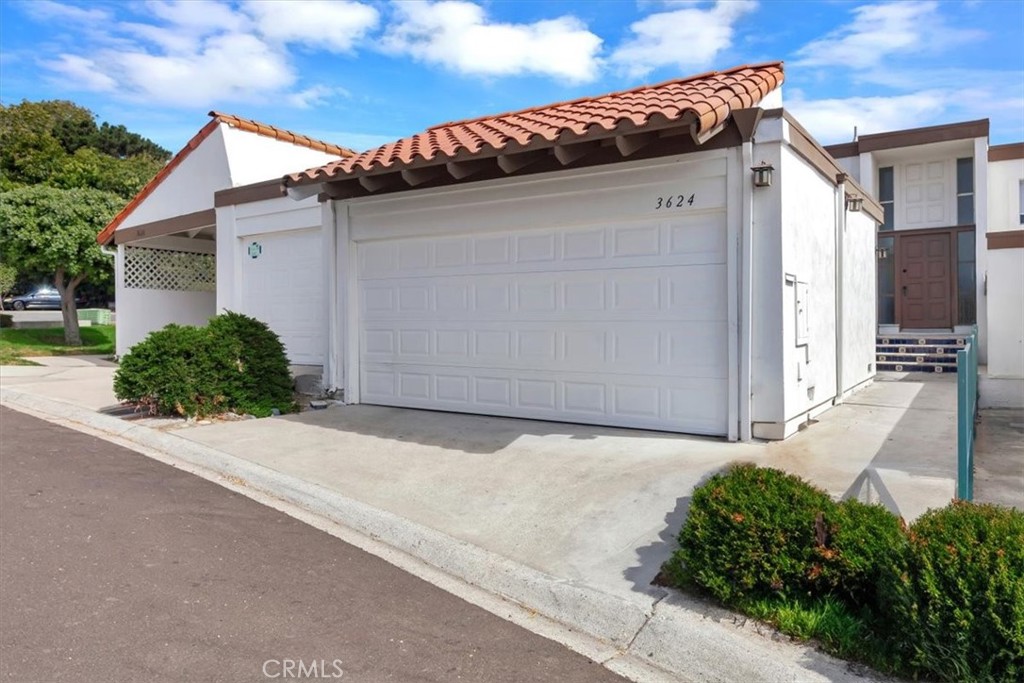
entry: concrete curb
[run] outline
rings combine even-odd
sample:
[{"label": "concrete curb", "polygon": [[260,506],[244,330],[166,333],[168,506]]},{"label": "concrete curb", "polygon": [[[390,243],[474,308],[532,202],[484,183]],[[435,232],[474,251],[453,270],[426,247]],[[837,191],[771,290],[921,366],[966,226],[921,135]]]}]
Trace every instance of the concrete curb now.
[{"label": "concrete curb", "polygon": [[805,645],[795,645],[783,637],[770,638],[771,633],[735,615],[676,593],[663,600],[640,594],[633,602],[594,588],[552,576],[443,533],[344,496],[329,489],[180,437],[99,413],[77,405],[0,386],[0,404],[83,425],[218,475],[345,527],[406,554],[458,580],[515,603],[528,610],[606,644],[611,655],[602,662],[606,667],[637,680],[668,674],[673,679],[708,681],[859,681],[883,679],[856,674],[849,663],[829,657]]}]

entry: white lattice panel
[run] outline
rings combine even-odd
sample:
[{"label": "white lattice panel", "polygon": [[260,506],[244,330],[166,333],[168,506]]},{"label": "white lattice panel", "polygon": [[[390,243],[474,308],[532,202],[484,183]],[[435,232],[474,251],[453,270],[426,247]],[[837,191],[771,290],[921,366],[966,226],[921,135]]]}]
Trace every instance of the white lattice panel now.
[{"label": "white lattice panel", "polygon": [[124,278],[124,286],[128,288],[181,291],[213,292],[216,288],[216,262],[214,254],[193,253],[172,250],[138,247],[125,247]]}]

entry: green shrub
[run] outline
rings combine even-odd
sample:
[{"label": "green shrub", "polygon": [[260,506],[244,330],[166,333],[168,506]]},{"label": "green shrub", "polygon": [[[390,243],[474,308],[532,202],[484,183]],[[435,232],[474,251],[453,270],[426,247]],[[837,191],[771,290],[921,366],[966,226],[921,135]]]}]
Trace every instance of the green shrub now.
[{"label": "green shrub", "polygon": [[899,572],[906,538],[902,520],[880,505],[867,505],[855,500],[845,500],[836,505],[830,513],[826,513],[816,529],[816,558],[809,570],[809,576],[818,595],[832,594],[854,607],[875,609],[878,601],[877,588],[884,567],[891,572]]},{"label": "green shrub", "polygon": [[903,570],[883,575],[881,604],[887,621],[892,627],[892,636],[912,666],[948,681],[1024,681],[1024,513],[1008,508],[957,502],[945,508],[927,512],[910,527]]},{"label": "green shrub", "polygon": [[114,391],[118,399],[145,407],[153,414],[194,416],[199,417],[233,411],[261,416],[269,415],[274,407],[284,413],[294,410],[288,362],[281,341],[263,322],[235,313],[227,313],[212,319],[207,327],[170,325],[151,334],[122,358],[114,379]]},{"label": "green shrub", "polygon": [[742,464],[715,476],[694,491],[687,519],[679,537],[680,548],[666,569],[677,582],[698,584],[724,603],[765,597],[805,598],[814,585],[808,571],[816,559],[815,522],[819,515],[831,513],[835,506],[827,494],[796,477],[777,470]]},{"label": "green shrub", "polygon": [[262,416],[270,414],[273,407],[286,413],[293,408],[292,381],[285,349],[278,336],[264,323],[256,319],[237,313],[227,312],[210,320],[207,330],[222,347],[218,351],[230,360],[230,368],[225,377],[223,388],[231,406],[238,411]]}]

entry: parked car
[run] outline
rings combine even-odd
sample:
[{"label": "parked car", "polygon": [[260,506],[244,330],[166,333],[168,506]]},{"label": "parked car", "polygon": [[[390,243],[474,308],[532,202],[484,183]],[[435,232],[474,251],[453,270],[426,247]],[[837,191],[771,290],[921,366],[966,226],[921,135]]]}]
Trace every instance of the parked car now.
[{"label": "parked car", "polygon": [[[3,299],[4,308],[16,310],[37,309],[44,309],[61,310],[61,300],[59,292],[54,287],[41,286],[35,288],[24,294],[11,295]],[[76,305],[83,305],[86,301],[79,296],[76,300]]]}]

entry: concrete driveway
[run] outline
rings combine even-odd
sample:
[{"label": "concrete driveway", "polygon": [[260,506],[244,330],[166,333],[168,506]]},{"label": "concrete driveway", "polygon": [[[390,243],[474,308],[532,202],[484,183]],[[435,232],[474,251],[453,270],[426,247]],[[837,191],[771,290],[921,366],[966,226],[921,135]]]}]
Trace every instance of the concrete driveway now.
[{"label": "concrete driveway", "polygon": [[826,413],[819,423],[784,443],[740,443],[663,433],[370,406],[339,406],[275,419],[217,424],[175,432],[180,436],[325,487],[559,578],[583,582],[622,597],[647,599],[658,591],[649,585],[675,546],[694,486],[735,462],[749,462],[791,470],[828,490],[835,497],[853,497],[886,504],[909,519],[930,508],[946,504],[954,494],[955,380],[892,376],[865,388],[846,404]]}]

